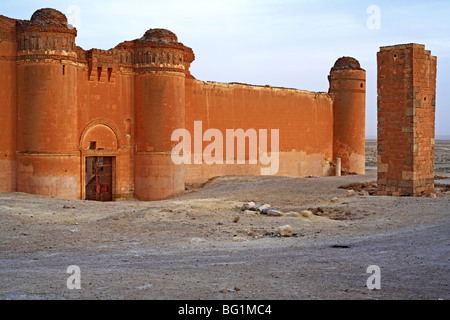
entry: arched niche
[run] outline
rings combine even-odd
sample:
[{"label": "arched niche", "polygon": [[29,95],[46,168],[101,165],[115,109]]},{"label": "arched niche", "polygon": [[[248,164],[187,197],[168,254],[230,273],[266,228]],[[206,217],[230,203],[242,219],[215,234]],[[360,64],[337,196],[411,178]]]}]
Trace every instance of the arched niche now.
[{"label": "arched niche", "polygon": [[87,126],[82,135],[80,145],[80,150],[97,150],[114,151],[119,148],[119,140],[116,131],[112,126],[102,123],[94,122]]}]

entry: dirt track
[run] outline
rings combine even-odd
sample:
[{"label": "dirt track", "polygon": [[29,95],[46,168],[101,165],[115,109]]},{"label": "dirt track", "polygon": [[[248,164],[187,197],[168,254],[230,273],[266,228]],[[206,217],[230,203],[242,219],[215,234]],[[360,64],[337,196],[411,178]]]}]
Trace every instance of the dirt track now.
[{"label": "dirt track", "polygon": [[[184,194],[169,200],[153,202],[132,201],[104,203],[64,200],[18,193],[0,193],[0,299],[449,299],[450,243],[450,209],[449,192],[440,187],[436,198],[410,197],[346,196],[347,190],[338,187],[350,184],[376,181],[376,171],[368,168],[366,176],[352,176],[317,178],[258,177],[254,176],[215,178],[202,188],[189,190]],[[283,212],[322,208],[321,216],[295,217],[245,216],[239,208],[247,200],[259,204],[268,203]],[[81,271],[81,290],[69,290],[65,284],[69,275],[65,272],[69,265],[78,265]],[[366,270],[369,265],[378,265],[381,270],[381,290],[369,290],[366,285],[369,275]],[[289,237],[276,236],[277,227],[287,224],[293,227],[294,236]],[[441,176],[450,176],[445,167],[447,158],[436,172]],[[442,185],[450,184],[449,179],[435,180]],[[337,202],[329,201],[336,196]]]}]

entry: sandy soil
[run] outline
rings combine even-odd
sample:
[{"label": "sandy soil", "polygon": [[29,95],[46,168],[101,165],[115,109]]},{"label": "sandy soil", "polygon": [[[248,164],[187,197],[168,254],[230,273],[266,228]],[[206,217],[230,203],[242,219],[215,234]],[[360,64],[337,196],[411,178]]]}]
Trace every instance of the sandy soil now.
[{"label": "sandy soil", "polygon": [[[129,201],[105,203],[65,200],[20,193],[0,193],[0,299],[449,299],[450,243],[449,235],[450,225],[450,142],[436,142],[437,197],[387,197],[359,194],[360,189],[372,194],[376,187],[376,143],[368,141],[367,146],[367,175],[318,178],[263,177],[257,176],[232,176],[212,179],[203,186],[188,186],[185,193],[169,200],[152,202]],[[248,200],[259,204],[268,203],[282,212],[299,212],[309,208],[314,214],[310,217],[246,215],[239,208]],[[369,265],[379,265],[381,272],[381,290],[368,290],[366,282],[371,274],[366,272]],[[81,290],[67,288],[68,270],[69,265],[78,265],[81,271]],[[276,232],[282,225],[291,225],[293,236],[282,237]],[[355,196],[346,196],[349,188],[357,190]]]}]

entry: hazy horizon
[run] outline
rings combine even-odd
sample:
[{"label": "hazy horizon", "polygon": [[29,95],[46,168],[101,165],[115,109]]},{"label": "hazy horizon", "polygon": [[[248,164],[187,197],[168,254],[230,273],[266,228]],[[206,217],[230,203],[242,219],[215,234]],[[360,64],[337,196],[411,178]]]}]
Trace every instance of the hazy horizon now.
[{"label": "hazy horizon", "polygon": [[[438,135],[440,136],[435,136],[435,140],[444,141],[450,141],[450,135]],[[367,140],[365,141],[377,140],[377,136],[367,136],[367,134],[365,138]]]}]

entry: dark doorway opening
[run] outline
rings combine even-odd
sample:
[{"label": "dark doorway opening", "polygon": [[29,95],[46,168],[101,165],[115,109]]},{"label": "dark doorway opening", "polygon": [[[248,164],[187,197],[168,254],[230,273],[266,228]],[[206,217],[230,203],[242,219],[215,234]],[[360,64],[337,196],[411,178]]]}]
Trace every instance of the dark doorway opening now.
[{"label": "dark doorway opening", "polygon": [[91,157],[86,157],[86,163],[85,184],[85,188],[86,200],[105,201],[112,201],[113,196],[112,193],[113,171],[113,157],[95,156]]}]

